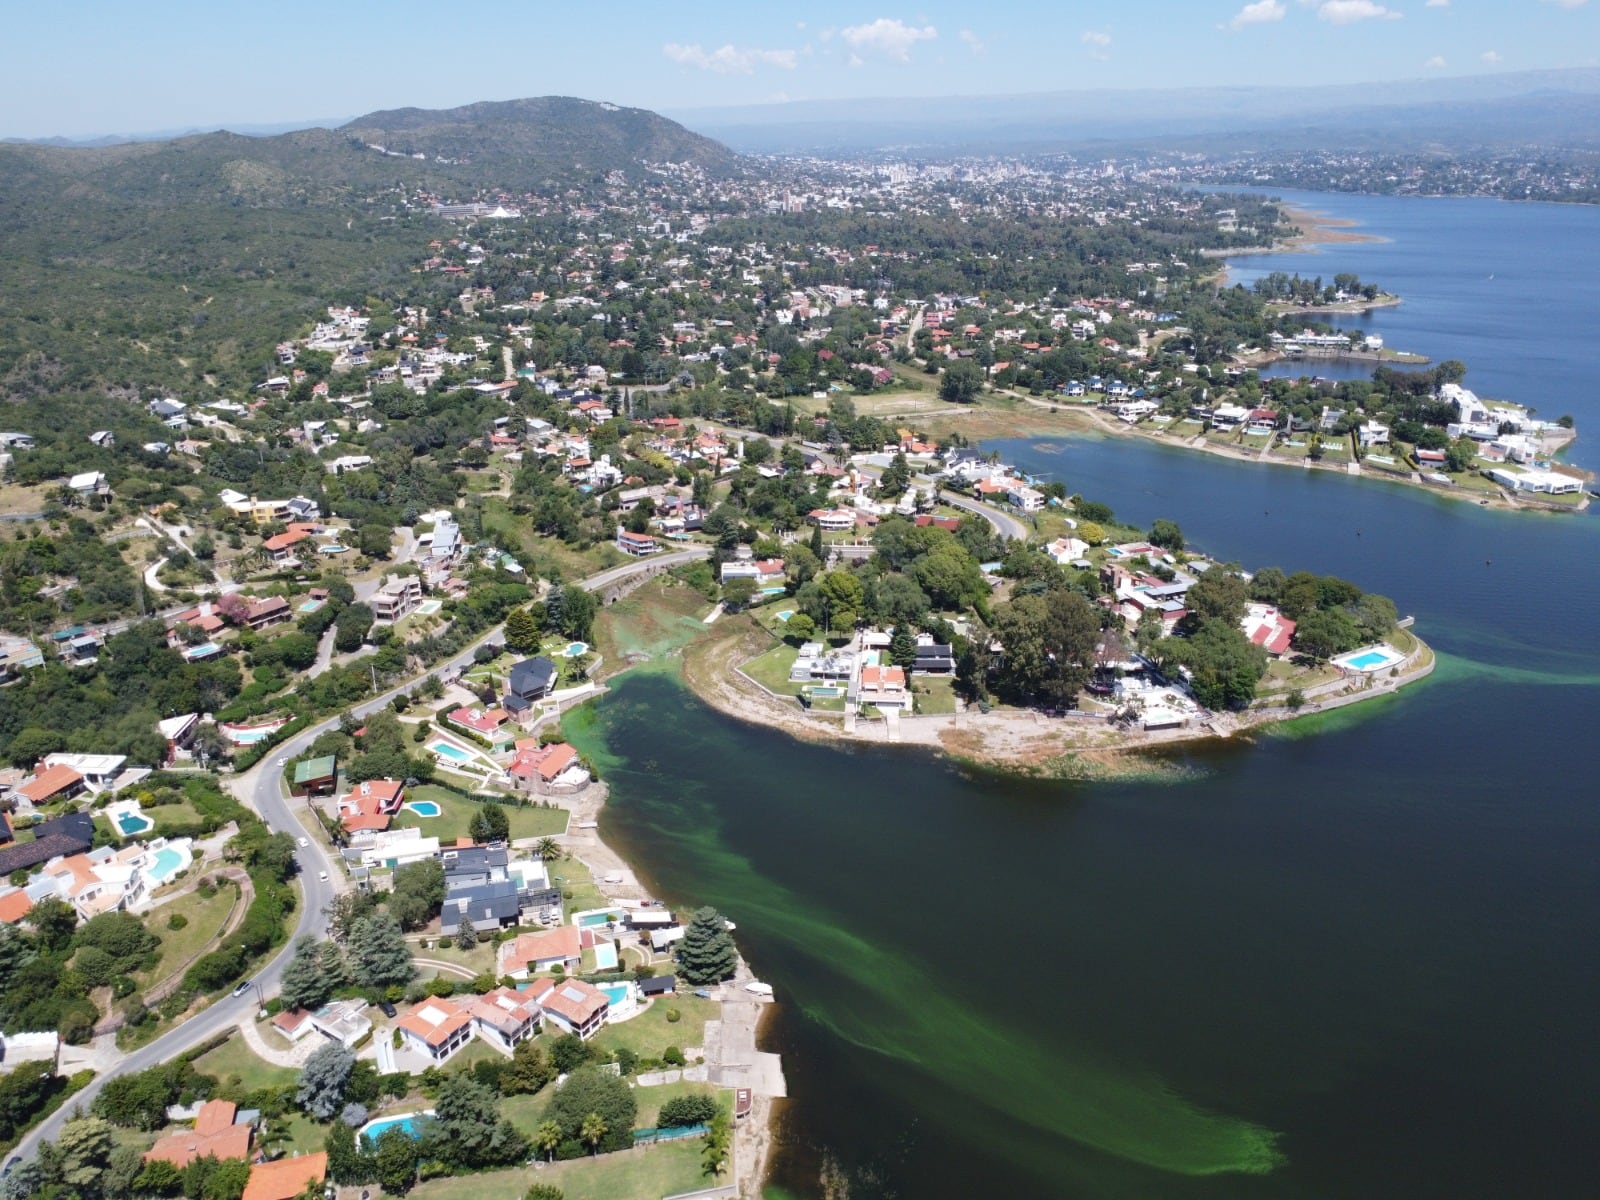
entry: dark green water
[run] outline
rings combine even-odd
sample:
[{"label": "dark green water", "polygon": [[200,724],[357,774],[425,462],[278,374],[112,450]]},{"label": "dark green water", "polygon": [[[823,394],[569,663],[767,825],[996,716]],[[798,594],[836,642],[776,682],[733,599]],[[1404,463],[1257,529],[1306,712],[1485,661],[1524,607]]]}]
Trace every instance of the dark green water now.
[{"label": "dark green water", "polygon": [[785,1060],[792,1096],[775,1181],[791,1194],[813,1196],[824,1151],[847,1168],[855,1197],[1585,1197],[1595,1195],[1600,1125],[1600,817],[1595,780],[1600,764],[1600,521],[1489,513],[1406,489],[1207,458],[1140,442],[998,443],[1002,455],[1107,502],[1136,523],[1177,516],[1191,541],[1227,559],[1336,573],[1394,597],[1442,658],[1437,674],[1398,697],[1298,723],[1249,745],[1210,746],[1180,754],[1181,781],[1046,785],[966,774],[915,751],[844,751],[798,743],[707,711],[668,674],[636,674],[572,724],[573,738],[603,762],[613,789],[603,831],[675,903],[714,902],[738,922],[741,947],[783,1002],[772,1035]]}]

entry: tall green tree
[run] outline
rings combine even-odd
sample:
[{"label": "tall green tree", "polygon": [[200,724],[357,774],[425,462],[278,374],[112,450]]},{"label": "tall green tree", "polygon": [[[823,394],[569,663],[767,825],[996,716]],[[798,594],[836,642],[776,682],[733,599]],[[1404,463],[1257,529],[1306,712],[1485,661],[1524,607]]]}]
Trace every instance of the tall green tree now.
[{"label": "tall green tree", "polygon": [[703,907],[694,913],[678,946],[677,959],[683,977],[691,984],[700,985],[719,982],[732,977],[737,967],[737,948],[722,915],[712,907]]},{"label": "tall green tree", "polygon": [[593,1065],[577,1067],[555,1091],[547,1111],[548,1119],[558,1124],[564,1139],[581,1140],[584,1121],[592,1115],[598,1116],[606,1128],[594,1147],[598,1152],[624,1149],[631,1145],[634,1122],[637,1115],[637,1102],[632,1089],[621,1079]]},{"label": "tall green tree", "polygon": [[1099,612],[1078,590],[1058,590],[1042,594],[1022,595],[997,609],[994,630],[1004,650],[999,669],[992,674],[997,689],[1019,699],[1040,701],[1070,708],[1091,674],[1099,635]]},{"label": "tall green tree", "polygon": [[373,1159],[373,1173],[385,1193],[391,1195],[404,1195],[415,1185],[418,1160],[418,1145],[403,1128],[392,1126],[384,1130],[377,1139]]},{"label": "tall green tree", "polygon": [[301,1070],[296,1095],[296,1104],[319,1121],[331,1121],[343,1105],[345,1092],[355,1065],[355,1056],[341,1044],[330,1042],[314,1051],[305,1062]]},{"label": "tall green tree", "polygon": [[297,940],[294,955],[286,966],[281,979],[280,998],[285,1007],[291,1010],[316,1008],[324,1004],[340,980],[327,972],[322,945],[315,937],[306,936]]},{"label": "tall green tree", "polygon": [[916,638],[908,625],[900,624],[894,628],[888,652],[890,661],[893,665],[901,667],[908,673],[915,664],[917,656]]},{"label": "tall green tree", "polygon": [[380,911],[358,919],[351,929],[347,951],[351,969],[357,983],[367,987],[380,987],[409,982],[416,972],[399,923],[393,916]]},{"label": "tall green tree", "polygon": [[479,805],[473,814],[469,823],[469,834],[476,843],[506,842],[510,836],[510,828],[509,817],[501,805],[491,800]]},{"label": "tall green tree", "polygon": [[542,631],[532,615],[526,608],[516,608],[506,618],[504,631],[506,646],[518,654],[531,654],[539,649],[542,638]]}]

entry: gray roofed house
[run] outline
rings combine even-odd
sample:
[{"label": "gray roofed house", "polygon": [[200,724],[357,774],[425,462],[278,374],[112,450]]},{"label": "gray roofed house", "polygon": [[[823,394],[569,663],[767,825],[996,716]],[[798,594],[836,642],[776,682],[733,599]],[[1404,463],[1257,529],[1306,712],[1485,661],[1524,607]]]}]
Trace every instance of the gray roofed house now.
[{"label": "gray roofed house", "polygon": [[550,694],[559,676],[559,671],[553,660],[543,657],[522,660],[512,666],[508,675],[507,693],[529,701],[541,699]]},{"label": "gray roofed house", "polygon": [[485,883],[454,890],[445,899],[441,912],[441,931],[447,934],[453,933],[465,919],[475,931],[486,932],[519,924],[522,905],[517,883],[511,879]]},{"label": "gray roofed house", "polygon": [[442,852],[441,858],[448,893],[486,883],[504,881],[508,878],[508,852],[503,848],[472,847]]}]

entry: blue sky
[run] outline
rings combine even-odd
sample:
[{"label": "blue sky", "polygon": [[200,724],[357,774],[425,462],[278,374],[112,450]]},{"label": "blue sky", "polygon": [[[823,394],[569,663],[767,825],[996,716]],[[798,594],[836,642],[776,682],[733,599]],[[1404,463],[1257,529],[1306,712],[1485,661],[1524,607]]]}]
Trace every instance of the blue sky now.
[{"label": "blue sky", "polygon": [[6,70],[0,73],[0,136],[78,136],[345,117],[396,106],[446,107],[478,100],[560,93],[670,111],[775,101],[1229,84],[1325,84],[1600,65],[1600,0],[1006,0],[972,3],[774,5],[746,0],[591,0],[587,3],[487,0],[460,6],[408,0],[235,4],[222,0],[85,0],[67,7],[10,0],[6,6]]}]

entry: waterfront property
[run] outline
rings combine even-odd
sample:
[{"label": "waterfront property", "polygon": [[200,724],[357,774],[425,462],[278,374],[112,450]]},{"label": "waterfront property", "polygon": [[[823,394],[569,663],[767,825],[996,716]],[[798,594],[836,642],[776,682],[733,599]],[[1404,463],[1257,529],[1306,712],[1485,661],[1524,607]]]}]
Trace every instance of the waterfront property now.
[{"label": "waterfront property", "polygon": [[1356,650],[1335,657],[1331,660],[1334,665],[1344,670],[1365,673],[1373,673],[1389,667],[1396,666],[1404,660],[1405,656],[1393,647],[1385,643]]}]

